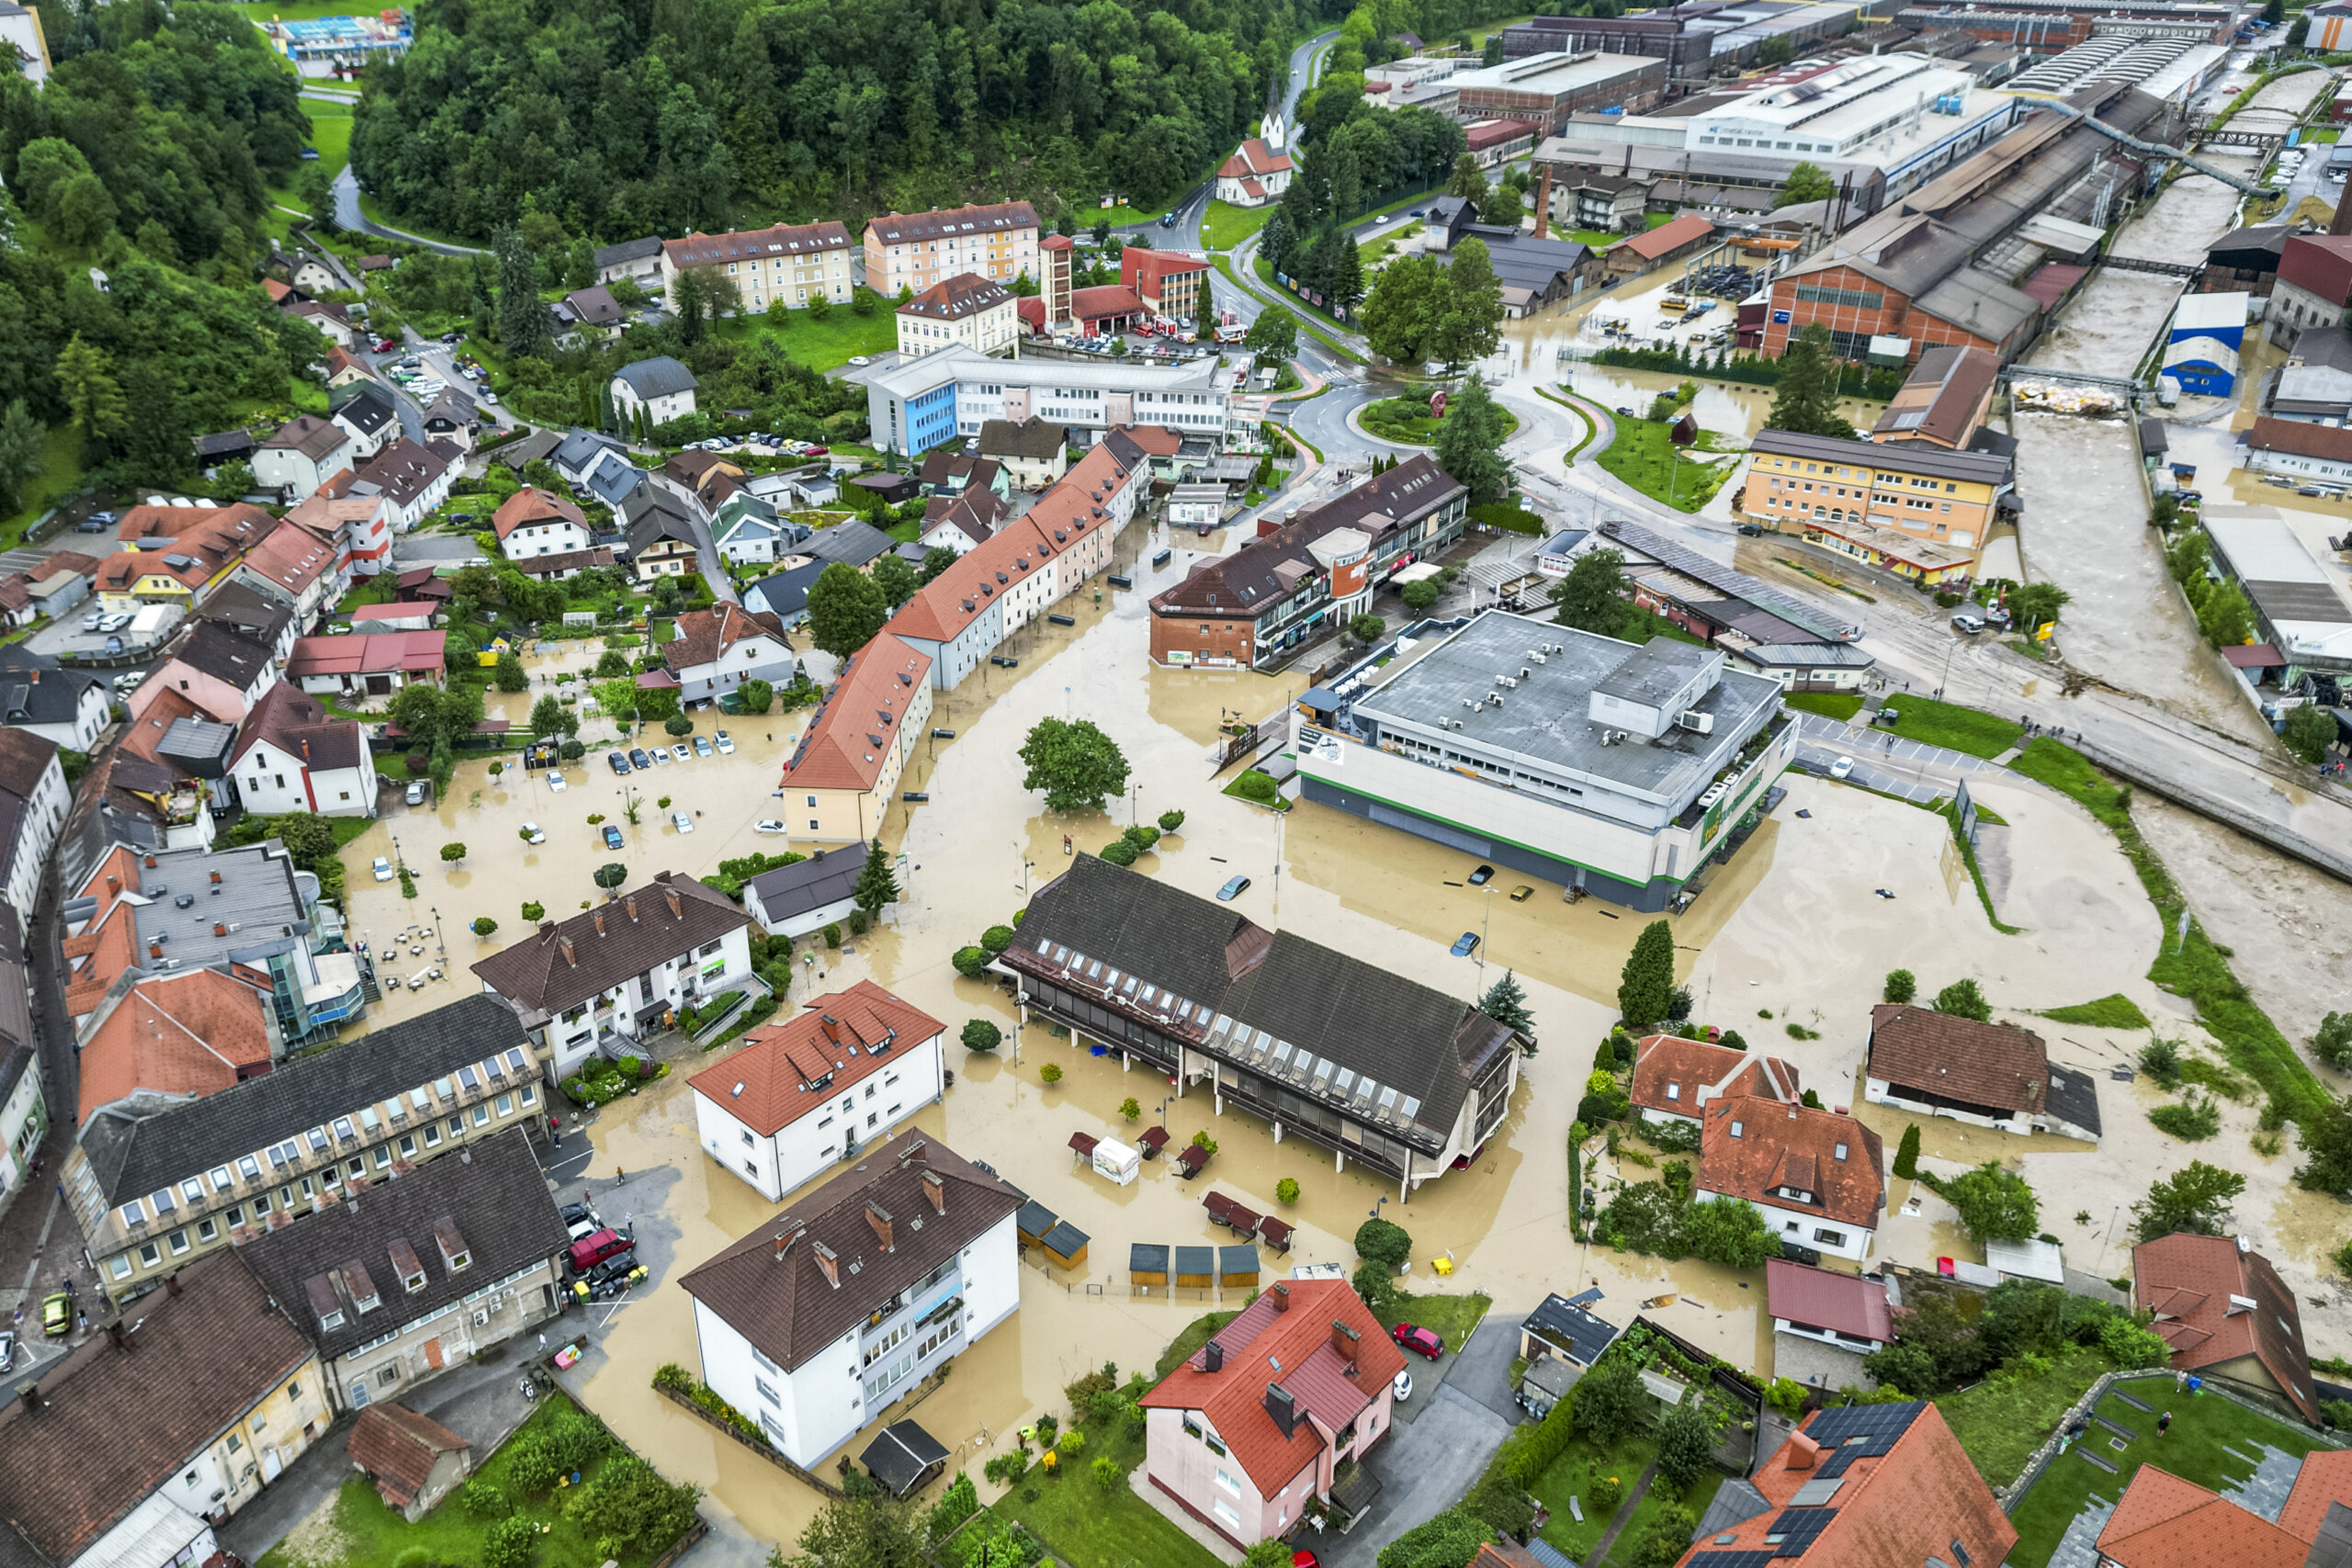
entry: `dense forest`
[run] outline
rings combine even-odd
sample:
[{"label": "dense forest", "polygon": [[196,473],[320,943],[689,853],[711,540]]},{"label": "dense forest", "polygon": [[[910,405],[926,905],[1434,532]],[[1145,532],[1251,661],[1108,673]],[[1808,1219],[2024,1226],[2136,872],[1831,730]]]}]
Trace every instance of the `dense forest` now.
[{"label": "dense forest", "polygon": [[87,465],[159,482],[189,470],[190,437],[288,399],[288,375],[319,357],[317,332],[277,317],[255,285],[266,184],[290,180],[309,129],[288,74],[245,17],[224,6],[183,0],[169,15],[150,0],[119,0],[77,11],[53,3],[42,14],[57,69],[42,90],[12,74],[0,83],[0,500],[9,500],[36,458],[24,449],[25,421],[72,423],[85,438]]}]

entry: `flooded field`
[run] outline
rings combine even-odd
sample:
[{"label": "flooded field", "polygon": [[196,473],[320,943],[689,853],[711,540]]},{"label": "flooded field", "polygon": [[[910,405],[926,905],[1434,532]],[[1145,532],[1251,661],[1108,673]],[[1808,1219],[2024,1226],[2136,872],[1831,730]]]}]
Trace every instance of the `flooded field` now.
[{"label": "flooded field", "polygon": [[2019,540],[2026,570],[2032,578],[2055,581],[2073,596],[2059,623],[2058,640],[2068,662],[2182,716],[2240,739],[2264,741],[2268,730],[2220,669],[2169,580],[2156,533],[2149,525],[2133,430],[2129,423],[2025,412],[2015,419],[2018,490],[2027,503]]}]

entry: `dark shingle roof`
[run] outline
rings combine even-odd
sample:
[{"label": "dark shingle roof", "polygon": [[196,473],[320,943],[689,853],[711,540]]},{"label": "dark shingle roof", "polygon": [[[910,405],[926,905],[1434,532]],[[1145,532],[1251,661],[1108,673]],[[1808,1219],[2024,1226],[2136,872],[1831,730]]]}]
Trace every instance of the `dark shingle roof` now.
[{"label": "dark shingle roof", "polygon": [[0,725],[29,725],[71,723],[79,712],[85,692],[94,687],[105,687],[105,679],[91,672],[63,668],[54,657],[34,653],[19,645],[0,649]]},{"label": "dark shingle roof", "polygon": [[1067,435],[1063,425],[1034,416],[1021,421],[990,420],[984,423],[979,434],[978,451],[984,455],[1046,461],[1066,448]]},{"label": "dark shingle roof", "polygon": [[821,573],[827,562],[818,561],[763,578],[744,590],[747,604],[755,593],[769,613],[780,616],[797,615],[806,609],[808,589]]},{"label": "dark shingle roof", "polygon": [[[875,1308],[914,1283],[1020,1208],[1020,1194],[934,1140],[918,1136],[891,1143],[798,1200],[771,1221],[683,1276],[684,1288],[786,1370],[795,1370],[869,1316]],[[889,1216],[893,1246],[886,1251],[868,1214],[869,1204]]]},{"label": "dark shingle roof", "polygon": [[805,553],[822,562],[861,567],[891,550],[895,542],[888,534],[861,520],[853,519],[819,531],[797,553]]},{"label": "dark shingle roof", "polygon": [[28,801],[34,795],[52,761],[59,755],[57,743],[20,728],[0,728],[0,791]]},{"label": "dark shingle roof", "polygon": [[2046,1045],[2038,1034],[2015,1025],[1982,1022],[1915,1006],[1881,1004],[1872,1008],[1868,1055],[1871,1077],[1887,1080],[1898,1090],[1926,1090],[1944,1099],[1993,1109],[2037,1114],[2046,1111],[2049,1076]]},{"label": "dark shingle roof", "polygon": [[294,612],[289,604],[243,582],[232,581],[218,587],[194,613],[194,619],[230,626],[261,648],[275,648],[278,637],[293,621]]},{"label": "dark shingle roof", "polygon": [[1268,931],[1226,906],[1088,855],[1035,895],[1008,959],[1020,955],[1040,976],[1053,976],[1061,964],[1044,955],[1050,944],[1079,951],[1088,961],[1129,973],[1201,1008],[1224,1015],[1420,1102],[1399,1132],[1417,1145],[1441,1145],[1454,1123],[1474,1077],[1512,1038],[1509,1031],[1457,998],[1287,931]]},{"label": "dark shingle roof", "polygon": [[670,960],[751,923],[750,917],[723,895],[693,880],[663,872],[652,886],[628,893],[610,903],[553,924],[472,965],[483,983],[519,1008],[552,1013],[570,1008]]},{"label": "dark shingle roof", "polygon": [[219,679],[235,690],[246,690],[269,671],[272,663],[271,649],[250,639],[224,623],[200,618],[193,622],[179,645],[171,650],[169,656],[196,671]]},{"label": "dark shingle roof", "polygon": [[622,506],[622,518],[632,555],[641,554],[664,539],[697,546],[698,541],[684,502],[666,491],[650,485],[639,487]]},{"label": "dark shingle roof", "polygon": [[1521,1323],[1524,1329],[1566,1350],[1579,1363],[1590,1367],[1621,1332],[1618,1328],[1554,1292]]},{"label": "dark shingle roof", "polygon": [[39,1410],[16,1398],[0,1409],[0,1510],[17,1536],[52,1563],[71,1562],[310,1358],[311,1347],[283,1315],[271,1310],[264,1287],[234,1252],[199,1258],[176,1273],[175,1291],[144,1297],[125,1325],[129,1350],[98,1335],[40,1370]]},{"label": "dark shingle roof", "polygon": [[102,1111],[82,1135],[83,1146],[106,1194],[142,1195],[198,1170],[259,1151],[270,1144],[428,1083],[433,1079],[514,1047],[532,1048],[514,1011],[497,997],[485,993],[374,1030],[358,1042],[286,1064],[273,1072],[185,1105],[142,1116]]},{"label": "dark shingle roof", "polygon": [[660,355],[622,367],[616,373],[616,378],[623,380],[642,399],[650,399],[695,389],[698,384],[691,370],[680,361],[670,355]]},{"label": "dark shingle roof", "polygon": [[[336,1357],[399,1325],[439,1311],[474,1290],[559,1256],[570,1240],[526,1132],[518,1125],[455,1156],[432,1159],[403,1175],[347,1193],[345,1200],[251,1240],[241,1250],[251,1269],[324,1357]],[[367,1314],[355,1310],[348,1280],[336,1293],[343,1320],[338,1327],[323,1329],[310,1307],[308,1282],[337,1269],[356,1259],[383,1303]],[[451,1274],[436,1242],[436,1224],[451,1221],[471,1260],[465,1269]],[[424,1266],[426,1283],[413,1294],[404,1289],[390,1248],[401,1240]]]},{"label": "dark shingle roof", "polygon": [[868,852],[865,841],[816,852],[811,858],[757,875],[747,886],[747,893],[754,893],[769,919],[778,919],[810,911],[850,897]]},{"label": "dark shingle roof", "polygon": [[663,242],[660,236],[648,236],[599,248],[593,253],[592,262],[598,268],[657,257],[662,252]]}]

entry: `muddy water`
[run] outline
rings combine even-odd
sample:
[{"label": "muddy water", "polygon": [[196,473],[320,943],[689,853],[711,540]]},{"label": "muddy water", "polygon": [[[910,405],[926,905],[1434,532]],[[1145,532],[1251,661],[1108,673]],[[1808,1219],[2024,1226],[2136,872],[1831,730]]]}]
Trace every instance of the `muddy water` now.
[{"label": "muddy water", "polygon": [[2071,593],[2057,636],[2067,660],[2121,689],[2145,697],[2178,715],[2242,739],[2263,742],[2267,729],[2223,675],[2170,582],[2155,531],[2149,528],[2133,430],[2130,423],[2030,413],[2017,416],[2018,490],[2028,500],[2020,536],[2026,569],[2032,577],[2055,581]]},{"label": "muddy water", "polygon": [[2025,365],[2119,378],[2132,378],[2171,315],[2184,286],[2180,278],[2101,267],[2025,357]]}]

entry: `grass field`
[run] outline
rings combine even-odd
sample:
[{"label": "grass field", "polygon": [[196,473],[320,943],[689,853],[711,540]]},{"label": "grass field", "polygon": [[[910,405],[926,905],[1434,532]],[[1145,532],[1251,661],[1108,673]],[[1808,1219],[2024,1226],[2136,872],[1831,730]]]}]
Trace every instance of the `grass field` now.
[{"label": "grass field", "polygon": [[2082,1004],[2045,1010],[2042,1015],[2055,1021],[2096,1027],[2138,1029],[2152,1028],[2150,1021],[2131,998],[2117,993]]},{"label": "grass field", "polygon": [[1201,229],[1204,248],[1215,250],[1230,249],[1259,231],[1279,208],[1278,202],[1254,208],[1242,208],[1212,199],[1204,213]]},{"label": "grass field", "polygon": [[[2156,1461],[2167,1473],[2218,1491],[2247,1479],[2256,1466],[2244,1456],[2265,1447],[2299,1457],[2320,1446],[2312,1433],[2270,1419],[2211,1393],[2188,1394],[2165,1378],[2137,1380],[2120,1386],[2154,1410],[2137,1410],[2110,1390],[2095,1413],[2136,1434],[2118,1450],[2115,1435],[2095,1423],[2078,1443],[2117,1468],[2112,1475],[2073,1451],[2057,1456],[2011,1512],[2020,1539],[2007,1560],[2012,1568],[2045,1568],[2069,1525],[2094,1499],[2113,1502],[2144,1461]],[[2176,1414],[2170,1431],[2158,1436],[2156,1416],[2168,1410]]]},{"label": "grass field", "polygon": [[1996,1488],[2011,1484],[2062,1416],[2109,1366],[2104,1357],[2088,1347],[2074,1346],[2056,1359],[2052,1371],[2038,1377],[2002,1381],[1996,1377],[1965,1390],[1934,1401],[1987,1484]]},{"label": "grass field", "polygon": [[1862,700],[1860,694],[1848,693],[1801,693],[1789,694],[1784,700],[1784,705],[1798,711],[1818,715],[1841,721],[1850,721],[1860,710]]},{"label": "grass field", "polygon": [[763,336],[775,337],[790,358],[820,372],[845,364],[853,355],[871,355],[893,351],[897,344],[895,311],[886,304],[870,316],[859,317],[846,306],[834,306],[823,321],[810,320],[806,310],[789,310],[790,325],[779,333],[768,326],[764,314],[729,319],[717,328],[719,336],[746,344]]},{"label": "grass field", "polygon": [[2024,731],[2019,724],[1975,709],[1905,694],[1886,704],[1883,711],[1900,715],[1894,723],[1883,727],[1905,739],[1990,759],[2019,744]]},{"label": "grass field", "polygon": [[51,428],[40,453],[45,471],[24,486],[24,506],[14,515],[0,522],[0,548],[11,548],[19,544],[25,532],[45,511],[79,492],[85,483],[81,462],[82,438],[70,425],[61,424]]},{"label": "grass field", "polygon": [[[1629,1496],[1639,1476],[1655,1457],[1655,1447],[1646,1433],[1627,1438],[1606,1449],[1578,1438],[1531,1488],[1533,1495],[1549,1510],[1550,1519],[1540,1532],[1542,1539],[1588,1568],[1602,1568],[1589,1555],[1617,1512],[1590,1503],[1592,1484],[1611,1476],[1617,1478],[1624,1494]],[[1702,1515],[1724,1478],[1712,1470],[1679,1498],[1671,1484],[1657,1477],[1634,1508],[1611,1548],[1608,1563],[1629,1568],[1639,1561],[1642,1543],[1661,1510],[1679,1500],[1695,1515]],[[1574,1517],[1568,1501],[1577,1496],[1586,1516],[1581,1523]]]},{"label": "grass field", "polygon": [[[1703,507],[1737,464],[1733,460],[1712,462],[1687,455],[1670,442],[1670,424],[1656,421],[1620,418],[1616,423],[1616,438],[1600,453],[1598,460],[1604,469],[1647,495],[1685,513],[1696,513]],[[1712,433],[1702,432],[1702,443],[1712,439]]]},{"label": "grass field", "polygon": [[[1430,417],[1428,399],[1406,396],[1385,400],[1366,406],[1358,416],[1365,430],[1391,441],[1424,445],[1433,444],[1442,421]],[[1519,421],[1507,408],[1500,410],[1506,425],[1506,438],[1518,430]]]},{"label": "grass field", "polygon": [[[1085,1433],[1083,1450],[1061,1458],[1058,1473],[1049,1474],[1035,1466],[992,1506],[998,1516],[1022,1524],[1071,1568],[1124,1568],[1140,1562],[1155,1568],[1218,1568],[1218,1560],[1135,1492],[1125,1478],[1143,1459],[1144,1440],[1140,1431],[1129,1436],[1123,1421],[1113,1420],[1063,1428]],[[1095,1480],[1094,1464],[1106,1457],[1117,1467],[1115,1484],[1106,1488]]]}]

